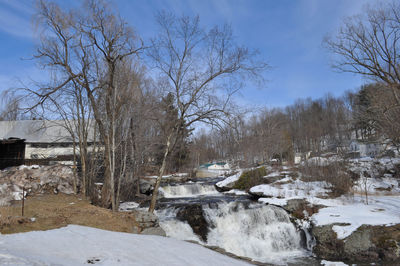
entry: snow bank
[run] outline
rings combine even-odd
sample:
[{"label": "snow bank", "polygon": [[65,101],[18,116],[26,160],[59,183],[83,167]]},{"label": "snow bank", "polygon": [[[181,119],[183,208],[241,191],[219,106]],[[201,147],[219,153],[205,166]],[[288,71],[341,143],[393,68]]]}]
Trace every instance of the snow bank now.
[{"label": "snow bank", "polygon": [[0,265],[85,265],[89,264],[104,265],[205,265],[248,265],[247,263],[228,257],[198,245],[170,238],[147,235],[139,235],[107,231],[93,228],[75,225],[70,225],[64,228],[46,231],[38,231],[7,235],[2,235],[0,242]]},{"label": "snow bank", "polygon": [[[355,197],[353,202],[348,202],[335,200],[331,200],[329,205],[332,205],[326,208],[320,209],[318,213],[312,216],[313,222],[316,226],[337,223],[349,224],[341,226],[337,225],[333,226],[333,230],[336,232],[339,239],[344,239],[362,225],[392,225],[400,223],[400,196],[377,196],[369,197],[369,205],[364,204],[362,196]],[[324,200],[325,203],[330,200]]]},{"label": "snow bank", "polygon": [[317,181],[313,182],[304,182],[299,179],[293,181],[290,177],[286,177],[284,181],[289,183],[282,184],[283,179],[279,181],[275,182],[271,184],[266,184],[255,186],[250,189],[250,193],[252,193],[267,198],[260,198],[259,201],[261,202],[273,204],[282,206],[286,204],[288,200],[293,199],[298,199],[316,197],[325,197],[330,190],[329,188],[331,185],[326,182]]}]

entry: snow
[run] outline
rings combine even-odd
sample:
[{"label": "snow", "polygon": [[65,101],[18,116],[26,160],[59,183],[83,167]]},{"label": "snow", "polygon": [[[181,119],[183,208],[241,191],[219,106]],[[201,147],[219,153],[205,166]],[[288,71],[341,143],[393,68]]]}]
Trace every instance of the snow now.
[{"label": "snow", "polygon": [[321,263],[321,265],[330,266],[345,266],[349,265],[342,262],[335,262],[337,261],[333,262],[333,261],[322,260]]},{"label": "snow", "polygon": [[245,262],[234,259],[213,251],[202,246],[170,238],[148,235],[140,235],[107,231],[93,228],[75,225],[70,225],[63,228],[46,231],[37,231],[7,235],[2,235],[0,241],[0,265],[85,265],[89,264],[104,265],[217,265],[249,265]]},{"label": "snow", "polygon": [[232,189],[230,190],[222,193],[227,194],[233,194],[238,196],[243,195],[248,195],[248,193],[242,190],[236,189]]},{"label": "snow", "polygon": [[259,198],[258,201],[262,203],[273,204],[273,205],[284,206],[287,204],[288,199],[282,198],[284,199],[278,198]]},{"label": "snow", "polygon": [[366,188],[369,193],[378,194],[391,194],[394,192],[400,193],[400,188],[398,179],[386,176],[385,177],[379,178],[368,178],[366,177],[360,178],[355,184],[353,188],[355,192],[364,193],[365,189]]},{"label": "snow", "polygon": [[[252,193],[262,194],[262,196],[267,198],[260,198],[259,201],[261,202],[283,206],[287,204],[287,200],[294,199],[299,199],[317,197],[324,197],[329,191],[330,184],[323,182],[319,181],[311,182],[305,182],[299,179],[293,181],[290,177],[286,177],[286,178],[271,184],[265,184],[256,186],[251,188],[250,191]],[[282,181],[289,182],[282,185]]]},{"label": "snow", "polygon": [[124,203],[120,203],[119,207],[119,211],[130,211],[139,207],[140,204],[136,202],[122,202]]},{"label": "snow", "polygon": [[230,176],[223,180],[215,184],[217,185],[215,186],[222,187],[226,186],[232,183],[237,181],[241,175],[242,173],[242,171],[239,171],[239,172],[231,176]]},{"label": "snow", "polygon": [[273,172],[264,177],[264,178],[277,177],[281,175],[282,174],[278,171],[274,171],[276,172]]},{"label": "snow", "polygon": [[366,205],[363,197],[356,195],[353,202],[334,200],[325,200],[322,202],[327,203],[332,206],[326,208],[320,209],[318,213],[312,216],[313,222],[316,226],[337,223],[342,223],[347,225],[334,225],[332,229],[336,232],[338,239],[343,239],[347,237],[359,227],[364,224],[367,225],[392,225],[400,223],[400,196],[373,196],[369,197],[369,204]]}]

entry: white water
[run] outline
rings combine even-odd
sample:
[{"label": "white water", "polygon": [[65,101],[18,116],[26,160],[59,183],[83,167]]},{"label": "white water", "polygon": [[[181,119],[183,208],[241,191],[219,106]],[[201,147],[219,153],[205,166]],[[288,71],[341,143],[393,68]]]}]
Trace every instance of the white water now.
[{"label": "white water", "polygon": [[[241,202],[224,202],[214,203],[211,209],[207,203],[207,198],[204,198],[203,212],[209,226],[209,232],[207,236],[207,242],[205,243],[195,234],[189,224],[178,220],[176,216],[179,209],[171,207],[157,211],[161,226],[165,231],[167,236],[182,240],[189,240],[196,241],[204,245],[217,246],[222,248],[227,251],[237,255],[250,258],[257,261],[276,264],[280,264],[292,261],[292,259],[306,256],[305,251],[301,246],[301,238],[300,233],[292,223],[286,211],[276,206],[253,203],[246,207]],[[205,196],[221,196],[221,200],[225,199],[223,193],[219,193],[215,188],[213,184],[197,182],[199,183],[187,183],[180,185],[169,185],[162,187],[161,192],[165,198],[179,198]]]},{"label": "white water", "polygon": [[186,183],[188,184],[180,185],[171,185],[163,186],[160,190],[162,194],[165,198],[191,197],[193,197],[203,195],[214,195],[219,193],[212,184],[192,183]]},{"label": "white water", "polygon": [[264,205],[254,204],[247,209],[241,204],[233,202],[227,204],[219,204],[218,209],[204,208],[207,219],[212,226],[208,236],[208,240],[207,244],[221,247],[227,251],[237,255],[251,258],[263,262],[270,262],[275,263],[295,257],[304,255],[304,251],[301,247],[301,239],[300,234],[291,222],[287,213],[281,208],[269,205]]},{"label": "white water", "polygon": [[296,229],[294,225],[290,222],[288,214],[281,208],[269,205],[253,204],[248,208],[245,208],[242,203],[230,202],[232,203],[219,203],[217,208],[202,207],[205,213],[205,217],[210,226],[207,239],[207,243],[202,242],[197,235],[194,234],[190,226],[185,222],[181,222],[174,218],[176,215],[176,210],[171,208],[157,213],[160,218],[160,225],[166,232],[168,236],[182,240],[193,240],[206,245],[217,246],[237,255],[247,257],[257,261],[281,264],[294,258],[304,256],[305,252],[301,246],[300,234]]}]

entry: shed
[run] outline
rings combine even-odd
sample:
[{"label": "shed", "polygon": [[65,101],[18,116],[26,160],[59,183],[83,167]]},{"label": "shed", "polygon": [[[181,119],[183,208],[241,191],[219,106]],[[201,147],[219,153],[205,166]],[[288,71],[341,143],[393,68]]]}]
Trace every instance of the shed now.
[{"label": "shed", "polygon": [[0,170],[4,169],[8,167],[21,165],[24,164],[25,154],[25,139],[14,138],[10,138],[8,139],[4,139],[0,140]]}]

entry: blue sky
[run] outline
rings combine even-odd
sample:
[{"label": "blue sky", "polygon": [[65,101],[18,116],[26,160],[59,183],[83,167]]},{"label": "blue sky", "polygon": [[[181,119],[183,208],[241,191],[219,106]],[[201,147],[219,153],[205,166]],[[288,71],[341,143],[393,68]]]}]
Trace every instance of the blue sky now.
[{"label": "blue sky", "polygon": [[[363,6],[368,3],[375,3],[376,0],[212,0],[113,0],[113,4],[117,5],[121,15],[139,34],[145,41],[154,36],[156,29],[154,14],[160,10],[172,11],[178,15],[199,15],[203,25],[209,27],[217,24],[230,23],[238,42],[251,48],[258,49],[271,68],[264,76],[268,81],[263,88],[255,88],[249,85],[244,88],[237,101],[255,106],[284,106],[292,103],[298,98],[319,98],[328,93],[339,96],[346,90],[352,90],[367,82],[360,77],[350,74],[334,72],[330,67],[331,56],[322,45],[323,36],[334,33],[340,25],[344,17],[355,15],[363,11]],[[38,41],[32,17],[34,12],[35,0],[0,0],[0,90],[20,86],[21,82],[28,84],[32,80],[46,80],[48,74],[35,66],[35,62],[31,59]],[[70,4],[77,5],[77,1],[59,1],[64,6]]]}]

